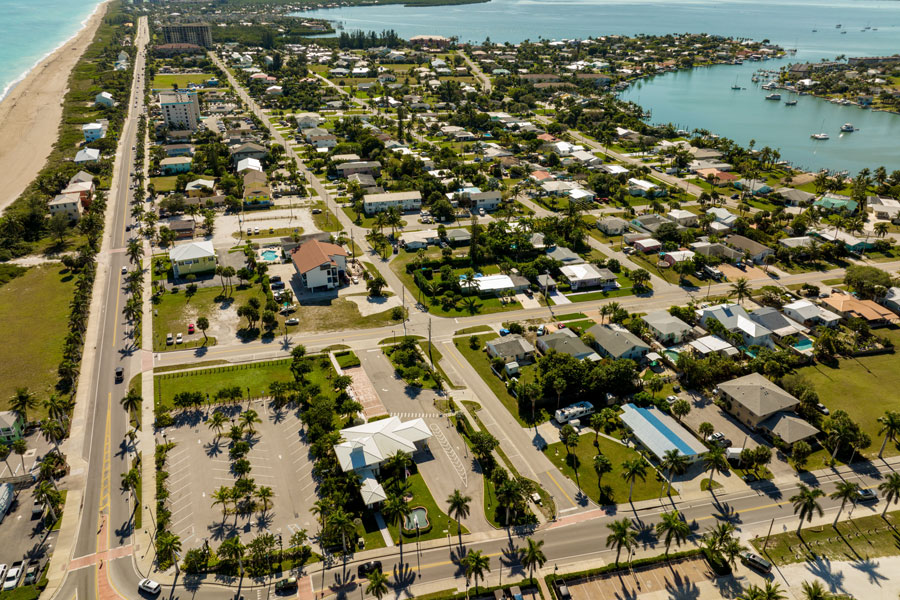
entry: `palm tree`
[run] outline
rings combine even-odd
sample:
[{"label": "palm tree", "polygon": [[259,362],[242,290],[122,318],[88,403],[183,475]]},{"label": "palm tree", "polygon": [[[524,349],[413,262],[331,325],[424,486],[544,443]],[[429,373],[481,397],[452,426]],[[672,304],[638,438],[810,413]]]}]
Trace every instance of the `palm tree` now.
[{"label": "palm tree", "polygon": [[222,506],[223,514],[223,523],[227,515],[228,504],[231,502],[233,496],[230,488],[226,486],[221,486],[213,492],[211,496],[213,500],[212,504],[213,506],[220,505]]},{"label": "palm tree", "polygon": [[663,459],[660,463],[660,467],[668,473],[666,495],[670,494],[674,476],[683,474],[686,470],[689,463],[688,458],[677,449],[669,449],[664,454]]},{"label": "palm tree", "polygon": [[11,446],[13,451],[21,457],[23,473],[24,474],[25,470],[24,455],[28,449],[25,439],[21,438],[14,441]]},{"label": "palm tree", "polygon": [[521,487],[516,480],[509,479],[496,487],[495,491],[498,504],[504,507],[505,513],[505,523],[508,528],[510,524],[510,519],[511,509],[516,506],[523,498],[523,493]]},{"label": "palm tree", "polygon": [[5,444],[0,444],[0,460],[3,460],[6,464],[8,470],[12,475],[12,470],[8,462],[8,458],[11,452],[11,448]]},{"label": "palm tree", "polygon": [[873,227],[874,231],[877,236],[882,238],[886,236],[889,231],[889,227],[887,222],[877,222]]},{"label": "palm tree", "polygon": [[141,407],[142,403],[142,398],[135,388],[130,388],[127,394],[122,398],[120,402],[123,408],[129,415],[137,413]]},{"label": "palm tree", "polygon": [[601,483],[603,475],[612,471],[612,464],[608,457],[602,454],[597,454],[592,461],[594,470],[598,477],[598,486],[601,486]]},{"label": "palm tree", "polygon": [[629,494],[628,501],[632,502],[633,489],[635,482],[638,478],[644,481],[646,480],[647,464],[642,456],[635,459],[625,461],[621,464],[622,472],[622,476],[625,481],[630,483]]},{"label": "palm tree", "polygon": [[803,581],[801,586],[804,600],[827,600],[830,596],[830,595],[819,580],[814,580],[810,582]]},{"label": "palm tree", "polygon": [[888,441],[895,442],[898,434],[900,434],[900,413],[893,411],[886,411],[884,415],[876,419],[882,426],[879,431],[879,435],[883,435],[884,437],[881,447],[879,451],[878,457],[881,458],[886,445]]},{"label": "palm tree", "polygon": [[842,481],[837,484],[836,489],[829,497],[832,499],[841,499],[841,504],[832,526],[835,527],[844,508],[847,501],[854,502],[857,497],[859,486],[857,483],[846,481]]},{"label": "palm tree", "polygon": [[182,545],[179,537],[171,532],[165,531],[158,535],[156,541],[157,556],[161,561],[166,562],[170,560],[174,562],[177,571],[177,554],[181,551]]},{"label": "palm tree", "polygon": [[121,487],[130,491],[135,499],[136,497],[136,489],[141,480],[140,472],[135,466],[121,476]]},{"label": "palm tree", "polygon": [[209,429],[215,430],[216,434],[216,441],[220,438],[225,425],[228,423],[228,419],[224,413],[216,409],[212,414],[207,421],[207,425]]},{"label": "palm tree", "polygon": [[368,582],[365,590],[367,594],[372,594],[379,600],[388,592],[388,576],[380,570],[376,569],[368,574],[367,578]]},{"label": "palm tree", "polygon": [[733,296],[737,297],[738,303],[742,304],[743,300],[751,296],[751,290],[749,280],[745,277],[740,277],[730,286],[730,290],[729,296]]},{"label": "palm tree", "polygon": [[68,413],[70,409],[70,403],[64,398],[56,394],[52,394],[44,401],[44,405],[50,417],[64,423],[68,421]]},{"label": "palm tree", "polygon": [[126,249],[126,253],[131,263],[136,264],[138,263],[143,254],[143,248],[141,244],[138,240],[135,239],[128,242]]},{"label": "palm tree", "polygon": [[241,542],[239,536],[235,535],[224,540],[217,550],[217,555],[221,558],[228,561],[240,563],[245,553],[245,547]]},{"label": "palm tree", "polygon": [[448,505],[448,513],[457,521],[457,525],[459,540],[461,546],[461,519],[469,516],[471,499],[469,496],[464,495],[456,488],[453,493],[449,496],[447,501]]},{"label": "palm tree", "polygon": [[475,550],[469,550],[463,558],[461,562],[465,569],[465,573],[467,581],[471,578],[475,583],[475,593],[477,597],[478,590],[478,580],[483,578],[485,571],[490,572],[490,558],[484,555],[481,551]]},{"label": "palm tree", "polygon": [[261,486],[256,492],[256,497],[260,502],[262,506],[262,513],[265,514],[271,506],[273,495],[273,491],[271,487],[265,486]]},{"label": "palm tree", "polygon": [[708,451],[704,458],[704,471],[709,472],[708,488],[713,494],[713,476],[715,472],[727,472],[728,468],[728,464],[724,449],[716,445]]},{"label": "palm tree", "polygon": [[247,431],[250,437],[255,433],[254,425],[262,422],[257,412],[251,408],[249,410],[242,412],[239,418],[239,422]]},{"label": "palm tree", "polygon": [[37,407],[37,400],[34,394],[29,391],[27,387],[20,387],[15,389],[15,393],[10,399],[9,404],[10,410],[20,416],[24,424],[28,423],[27,414],[28,410]]},{"label": "palm tree", "polygon": [[209,321],[207,317],[202,316],[197,319],[196,327],[203,333],[204,337],[204,343],[208,342],[208,337],[206,333],[210,325]]},{"label": "palm tree", "polygon": [[900,473],[892,472],[886,478],[878,487],[879,491],[881,491],[884,497],[885,505],[882,515],[884,517],[890,504],[895,503],[900,499]]},{"label": "palm tree", "polygon": [[622,549],[631,550],[635,547],[637,543],[635,530],[630,519],[625,518],[608,524],[610,532],[606,539],[606,547],[611,548],[615,548],[617,552],[615,563],[617,567]]},{"label": "palm tree", "polygon": [[398,495],[391,495],[383,505],[381,511],[386,521],[390,524],[395,524],[398,529],[399,547],[400,557],[402,563],[403,549],[403,540],[402,529],[406,520],[411,513],[412,509],[404,499]]},{"label": "palm tree", "polygon": [[46,441],[53,443],[56,454],[61,455],[59,447],[59,443],[65,436],[65,430],[61,424],[57,421],[48,419],[45,419],[40,426],[41,433]]},{"label": "palm tree", "polygon": [[356,527],[349,514],[344,511],[342,507],[335,507],[326,520],[328,527],[340,533],[342,542],[342,550],[346,556],[347,547],[347,536],[355,534]]},{"label": "palm tree", "polygon": [[670,512],[665,512],[661,514],[661,520],[656,526],[656,533],[658,537],[662,537],[666,547],[665,555],[669,554],[670,547],[673,540],[679,548],[682,543],[686,541],[691,532],[690,526],[683,519],[681,515],[676,509]]},{"label": "palm tree", "polygon": [[817,488],[811,489],[800,483],[798,493],[791,497],[789,501],[793,504],[794,510],[794,514],[799,514],[799,522],[797,533],[799,538],[804,521],[810,522],[814,514],[823,515],[823,511],[819,503],[818,498],[826,496],[822,490]]},{"label": "palm tree", "polygon": [[526,539],[527,545],[522,554],[521,560],[522,566],[528,570],[530,579],[534,579],[534,570],[541,568],[547,562],[547,558],[542,549],[545,540],[535,540],[530,537]]}]

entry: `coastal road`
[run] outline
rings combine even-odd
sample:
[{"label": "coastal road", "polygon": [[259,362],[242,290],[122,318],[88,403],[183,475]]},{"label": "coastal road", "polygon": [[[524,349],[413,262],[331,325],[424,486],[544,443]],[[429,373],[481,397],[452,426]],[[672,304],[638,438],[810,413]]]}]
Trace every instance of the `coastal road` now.
[{"label": "coastal road", "polygon": [[[73,539],[68,541],[68,548],[59,548],[53,559],[55,568],[58,561],[64,561],[68,572],[56,597],[98,598],[109,588],[106,573],[111,563],[116,570],[127,565],[129,581],[135,579],[130,559],[132,526],[129,495],[121,490],[121,474],[130,469],[131,449],[125,442],[129,424],[127,415],[120,405],[131,377],[141,372],[140,351],[136,348],[131,325],[122,317],[122,309],[127,299],[122,270],[131,266],[125,253],[126,237],[125,226],[130,221],[131,183],[138,116],[143,110],[144,49],[150,38],[146,18],[141,16],[138,26],[134,81],[128,103],[129,112],[122,129],[113,177],[108,197],[105,235],[98,259],[99,267],[94,294],[99,295],[100,311],[91,315],[92,324],[88,330],[98,332],[95,339],[88,339],[84,354],[92,353],[90,377],[82,377],[91,388],[78,401],[87,401],[84,428],[71,439],[71,451],[79,451],[86,462],[81,510]],[[125,373],[123,382],[115,383],[114,370],[123,366]],[[109,561],[114,556],[125,556],[128,560]],[[81,448],[77,447],[79,433],[83,438]],[[67,510],[78,510],[77,506],[67,506]]]}]

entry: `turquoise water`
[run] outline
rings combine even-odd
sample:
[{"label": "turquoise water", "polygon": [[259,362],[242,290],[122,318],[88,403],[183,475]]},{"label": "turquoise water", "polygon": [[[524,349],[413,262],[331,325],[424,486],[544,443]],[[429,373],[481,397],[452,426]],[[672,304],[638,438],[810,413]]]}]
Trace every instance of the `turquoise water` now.
[{"label": "turquoise water", "polygon": [[792,346],[797,350],[802,351],[810,349],[813,347],[813,343],[811,339],[807,338],[802,339]]},{"label": "turquoise water", "polygon": [[[699,32],[769,40],[798,51],[791,61],[813,61],[840,55],[886,55],[900,52],[900,4],[889,0],[758,0],[724,0],[720,1],[672,0],[666,2],[629,0],[493,0],[489,3],[412,9],[401,5],[344,7],[303,12],[298,15],[331,19],[347,30],[395,30],[402,38],[424,33],[458,37],[462,41],[519,42],[523,40],[560,39],[616,34]],[[680,72],[644,81],[623,94],[651,111],[653,122],[673,122],[689,128],[703,128],[745,144],[755,138],[758,148],[767,145],[780,151],[783,158],[802,168],[858,171],[883,165],[890,171],[900,167],[900,116],[839,106],[808,97],[801,97],[796,108],[785,107],[782,102],[763,101],[765,93],[749,81],[753,71],[761,67],[777,69],[783,60]],[[840,137],[839,126],[851,121],[861,131]],[[824,130],[832,139],[815,143],[809,136]],[[736,79],[748,90],[737,92],[730,90]],[[862,32],[867,25],[879,29]],[[846,34],[835,28],[839,22]]]},{"label": "turquoise water", "polygon": [[62,44],[80,30],[83,22],[93,11],[98,4],[98,0],[0,0],[0,12],[4,17],[0,22],[0,95],[5,96],[9,86],[20,78],[45,56]]},{"label": "turquoise water", "polygon": [[428,526],[428,521],[427,510],[422,507],[417,507],[412,509],[411,513],[407,516],[405,524],[405,529],[410,530],[415,530],[417,520],[419,529],[424,528]]},{"label": "turquoise water", "polygon": [[278,256],[277,252],[274,250],[265,250],[260,253],[263,259],[268,262],[273,262],[277,260]]}]

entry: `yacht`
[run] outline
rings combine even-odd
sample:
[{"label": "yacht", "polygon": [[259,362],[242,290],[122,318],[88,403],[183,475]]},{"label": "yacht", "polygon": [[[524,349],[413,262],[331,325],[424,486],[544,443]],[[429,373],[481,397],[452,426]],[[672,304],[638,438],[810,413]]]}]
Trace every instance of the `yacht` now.
[{"label": "yacht", "polygon": [[781,99],[781,95],[777,93],[773,93],[768,95],[764,98],[767,100],[777,101]]},{"label": "yacht", "polygon": [[843,132],[853,132],[855,131],[855,127],[850,123],[846,123],[841,126],[840,131]]},{"label": "yacht", "polygon": [[796,99],[791,99],[793,100],[789,100],[785,101],[785,105],[788,106],[796,106],[798,102]]},{"label": "yacht", "polygon": [[810,135],[812,139],[817,140],[826,140],[830,139],[828,134],[823,132],[824,133],[818,133]]}]

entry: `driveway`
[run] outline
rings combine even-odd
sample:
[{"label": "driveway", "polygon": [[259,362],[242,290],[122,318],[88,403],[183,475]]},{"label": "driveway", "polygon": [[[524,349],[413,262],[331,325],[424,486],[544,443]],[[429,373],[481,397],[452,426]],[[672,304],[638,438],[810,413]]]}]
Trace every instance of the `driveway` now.
[{"label": "driveway", "polygon": [[523,309],[529,309],[540,308],[540,303],[536,297],[529,297],[523,293],[518,293],[515,297],[516,301],[520,302]]}]

